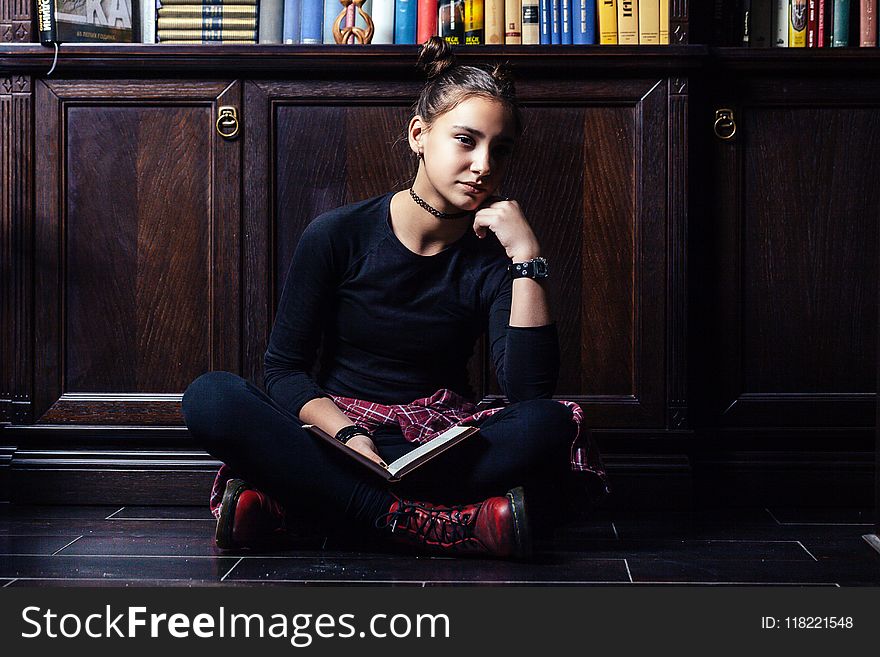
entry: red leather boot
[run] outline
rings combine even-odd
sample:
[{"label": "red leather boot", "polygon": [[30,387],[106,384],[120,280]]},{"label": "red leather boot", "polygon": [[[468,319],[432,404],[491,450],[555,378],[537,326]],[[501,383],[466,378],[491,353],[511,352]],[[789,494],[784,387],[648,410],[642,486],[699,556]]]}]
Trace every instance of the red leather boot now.
[{"label": "red leather boot", "polygon": [[241,479],[230,479],[226,485],[216,529],[215,540],[218,547],[225,550],[240,549],[267,549],[283,547],[290,537],[286,527],[284,507],[264,493],[251,487]]},{"label": "red leather boot", "polygon": [[531,556],[531,538],[527,519],[524,492],[520,486],[511,490],[503,497],[492,497],[475,504],[456,506],[442,506],[400,499],[394,501],[386,514],[377,519],[376,526],[381,529],[388,528],[394,540],[441,554],[510,558],[526,558]]}]

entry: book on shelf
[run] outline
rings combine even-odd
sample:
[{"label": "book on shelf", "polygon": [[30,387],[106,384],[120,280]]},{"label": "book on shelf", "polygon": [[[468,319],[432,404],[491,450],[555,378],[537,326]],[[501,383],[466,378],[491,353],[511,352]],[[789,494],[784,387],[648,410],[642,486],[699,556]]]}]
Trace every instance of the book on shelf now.
[{"label": "book on shelf", "polygon": [[301,40],[302,0],[284,0],[283,15],[283,26],[282,39],[284,44],[299,44]]},{"label": "book on shelf", "polygon": [[807,0],[807,17],[806,40],[806,47],[811,48],[817,48],[817,37],[818,25],[816,11],[816,0]]},{"label": "book on shelf", "polygon": [[772,0],[773,4],[771,9],[772,13],[772,25],[771,29],[773,36],[773,46],[778,47],[788,47],[788,23],[790,12],[789,4],[790,0]]},{"label": "book on shelf", "polygon": [[484,18],[485,40],[488,45],[499,45],[504,44],[504,40],[505,22],[504,17],[505,5],[504,0],[484,0]]},{"label": "book on shelf", "polygon": [[859,47],[877,47],[877,42],[876,2],[877,0],[860,0],[859,41]]},{"label": "book on shelf", "polygon": [[748,32],[749,38],[747,44],[750,47],[766,48],[772,46],[774,40],[773,21],[773,15],[775,8],[775,0],[751,0],[751,5],[748,18],[749,22]]},{"label": "book on shelf", "polygon": [[670,20],[670,13],[669,0],[660,0],[659,29],[659,37],[661,45],[670,45],[670,32],[669,28]]},{"label": "book on shelf", "polygon": [[353,449],[342,443],[315,425],[306,424],[302,427],[314,436],[390,482],[396,482],[426,463],[469,438],[479,433],[479,428],[475,426],[460,425],[452,427],[431,440],[422,444],[384,467]]},{"label": "book on shelf", "polygon": [[[417,32],[417,0],[395,0],[394,31],[394,42],[397,44],[415,44]],[[463,3],[459,0],[456,4],[460,6]]]},{"label": "book on shelf", "polygon": [[646,45],[659,45],[660,41],[659,28],[660,30],[660,5],[659,0],[639,0],[638,5],[638,21],[639,43]]},{"label": "book on shelf", "polygon": [[522,0],[522,20],[521,24],[523,45],[540,45],[540,13],[539,0]]},{"label": "book on shelf", "polygon": [[483,0],[464,0],[464,32],[466,45],[482,45],[484,42],[484,5]]},{"label": "book on shelf", "polygon": [[320,44],[323,42],[323,0],[302,0],[301,11],[302,11],[301,24],[301,36],[300,43],[309,45]]},{"label": "book on shelf", "polygon": [[832,10],[830,13],[831,23],[828,27],[831,47],[847,47],[849,43],[850,5],[850,0],[831,0]]},{"label": "book on shelf", "polygon": [[279,44],[283,43],[283,20],[284,0],[259,0],[258,23],[258,42],[262,44]]},{"label": "book on shelf", "polygon": [[560,0],[560,43],[563,45],[570,45],[573,43],[572,22],[572,14],[571,10],[572,6],[572,0]]},{"label": "book on shelf", "polygon": [[[417,42],[420,44],[424,43],[431,37],[438,34],[438,17],[439,11],[438,4],[438,0],[418,0],[417,11]],[[390,13],[388,17],[391,23],[388,32],[391,40],[387,41],[377,41],[374,36],[373,43],[393,43],[393,10],[394,0],[380,0],[383,2],[388,2],[391,7]],[[378,23],[379,17],[374,15],[374,22]],[[379,6],[375,4],[378,0],[374,0],[374,7]],[[378,32],[378,24],[376,28]]]},{"label": "book on shelf", "polygon": [[551,45],[561,45],[561,0],[550,0],[550,7],[551,21],[550,25],[551,31]]},{"label": "book on shelf", "polygon": [[89,42],[111,43],[115,42],[130,43],[134,41],[134,33],[132,25],[132,7],[131,0],[97,0],[87,3],[80,0],[36,0],[37,23],[40,43],[45,45],[66,43]]},{"label": "book on shelf", "polygon": [[257,30],[237,29],[171,29],[165,30],[157,29],[158,43],[179,42],[183,41],[194,42],[225,42],[232,41],[240,43],[249,43],[253,44],[257,42],[258,34]]},{"label": "book on shelf", "polygon": [[637,0],[618,0],[618,13],[617,17],[618,33],[618,43],[622,45],[635,45],[639,43],[639,31],[638,8]]},{"label": "book on shelf", "polygon": [[505,44],[510,45],[520,45],[522,42],[522,4],[521,0],[505,0]]},{"label": "book on shelf", "polygon": [[573,14],[573,44],[596,44],[596,9],[597,5],[595,0],[572,0],[574,9]]},{"label": "book on shelf", "polygon": [[[463,0],[439,0],[438,26],[439,34],[446,42],[452,45],[462,45],[464,41],[464,9]],[[398,43],[396,37],[394,43]]]},{"label": "book on shelf", "polygon": [[612,45],[618,43],[618,29],[617,6],[617,0],[598,0],[598,22],[600,38],[600,44],[605,44]]},{"label": "book on shelf", "polygon": [[807,0],[791,0],[790,9],[790,14],[788,26],[789,34],[789,48],[802,47],[806,47],[807,2]]}]

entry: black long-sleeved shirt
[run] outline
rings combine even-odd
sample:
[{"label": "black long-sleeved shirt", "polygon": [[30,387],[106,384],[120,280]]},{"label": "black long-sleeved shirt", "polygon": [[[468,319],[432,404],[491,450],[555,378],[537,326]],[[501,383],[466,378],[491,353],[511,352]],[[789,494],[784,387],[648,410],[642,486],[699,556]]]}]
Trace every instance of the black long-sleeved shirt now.
[{"label": "black long-sleeved shirt", "polygon": [[[537,327],[509,327],[512,284],[507,273],[508,257],[493,233],[481,240],[471,231],[436,255],[422,256],[409,251],[394,234],[390,222],[390,203],[393,192],[323,213],[306,228],[293,256],[265,357],[265,379],[268,395],[296,416],[307,401],[331,394],[390,404],[407,403],[446,387],[469,399],[474,399],[466,368],[477,340],[487,329],[497,380],[511,402],[553,395],[560,367],[556,324]],[[316,376],[311,375],[320,345],[321,357]]]}]

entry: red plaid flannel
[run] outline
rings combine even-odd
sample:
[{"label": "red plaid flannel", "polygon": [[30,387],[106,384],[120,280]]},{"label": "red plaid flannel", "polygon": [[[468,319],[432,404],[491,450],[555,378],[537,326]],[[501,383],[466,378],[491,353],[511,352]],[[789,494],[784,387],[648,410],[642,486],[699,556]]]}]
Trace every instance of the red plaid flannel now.
[{"label": "red plaid flannel", "polygon": [[[405,439],[410,442],[421,443],[428,442],[449,428],[462,423],[481,420],[501,410],[503,406],[481,408],[448,389],[441,389],[430,397],[418,399],[408,404],[388,405],[345,397],[331,396],[335,404],[357,425],[371,432],[383,426],[399,426]],[[603,493],[608,494],[610,490],[603,462],[595,444],[589,439],[589,430],[582,430],[583,410],[576,402],[560,400],[559,402],[572,410],[572,420],[578,429],[571,448],[571,467],[573,471],[585,473],[599,478]],[[215,517],[219,517],[221,503],[227,481],[236,476],[225,463],[218,472],[211,492],[210,507]]]}]

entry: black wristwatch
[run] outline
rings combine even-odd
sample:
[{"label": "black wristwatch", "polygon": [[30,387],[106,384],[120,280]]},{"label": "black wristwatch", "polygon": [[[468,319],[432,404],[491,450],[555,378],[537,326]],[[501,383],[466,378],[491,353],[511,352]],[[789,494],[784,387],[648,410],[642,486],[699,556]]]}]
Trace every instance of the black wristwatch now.
[{"label": "black wristwatch", "polygon": [[345,445],[354,435],[364,435],[371,439],[373,438],[370,432],[356,425],[352,425],[340,429],[335,436],[335,439]]},{"label": "black wristwatch", "polygon": [[549,278],[549,270],[547,260],[543,257],[538,257],[531,260],[515,263],[508,264],[508,271],[512,279],[521,278],[544,279]]}]

